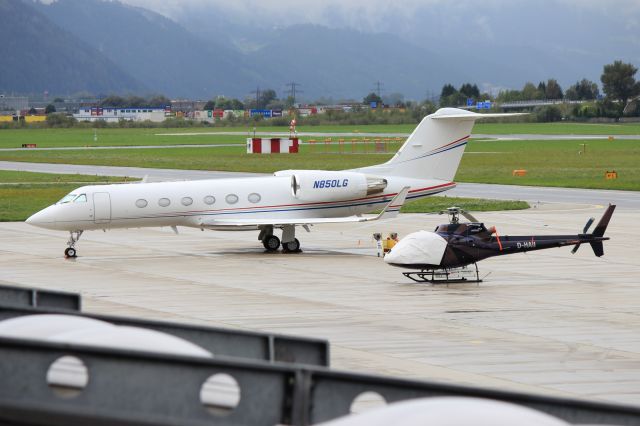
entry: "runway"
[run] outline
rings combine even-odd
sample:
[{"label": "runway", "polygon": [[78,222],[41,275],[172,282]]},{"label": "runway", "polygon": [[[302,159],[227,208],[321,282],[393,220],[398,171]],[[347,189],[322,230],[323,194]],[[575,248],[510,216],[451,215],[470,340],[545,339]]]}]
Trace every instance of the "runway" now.
[{"label": "runway", "polygon": [[[463,183],[458,183],[457,187],[442,194],[449,196],[485,198],[526,201],[533,205],[539,202],[552,203],[570,203],[600,205],[614,204],[623,209],[640,209],[640,192],[634,191],[601,190],[503,185]],[[122,176],[143,178],[145,176],[151,181],[183,180],[196,179],[212,179],[228,177],[249,177],[258,175],[250,173],[164,169],[128,167],[96,166],[59,164],[15,162],[0,161],[0,170],[10,170],[52,173],[75,173],[91,175]]]},{"label": "runway", "polygon": [[[64,233],[44,230],[21,223],[0,223],[0,283],[80,292],[87,311],[319,337],[331,340],[333,368],[542,393],[640,404],[640,300],[637,279],[640,274],[638,241],[640,236],[636,210],[616,210],[607,233],[612,239],[605,243],[605,256],[597,259],[586,246],[573,255],[565,248],[487,260],[479,264],[485,283],[436,286],[412,283],[375,255],[371,233],[398,231],[401,237],[418,229],[431,230],[444,219],[439,215],[405,214],[391,221],[356,225],[315,226],[310,233],[298,232],[305,252],[291,255],[263,253],[255,232],[206,232],[181,228],[178,236],[169,229],[141,229],[85,233],[78,246],[80,257],[72,261],[61,257],[67,237]],[[589,216],[599,217],[604,209],[586,205],[543,204],[529,211],[482,213],[477,216],[489,225],[497,225],[501,235],[521,233],[577,233]]]}]

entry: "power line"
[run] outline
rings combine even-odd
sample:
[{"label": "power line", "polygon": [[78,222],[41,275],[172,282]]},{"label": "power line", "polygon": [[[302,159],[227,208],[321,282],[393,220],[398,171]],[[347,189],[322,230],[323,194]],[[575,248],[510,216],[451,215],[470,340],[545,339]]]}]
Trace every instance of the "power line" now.
[{"label": "power line", "polygon": [[377,81],[374,83],[375,87],[374,90],[379,98],[380,96],[381,98],[381,92],[383,85],[383,83],[379,81]]},{"label": "power line", "polygon": [[256,90],[249,93],[255,94],[256,98],[256,109],[257,109],[259,105],[261,92],[259,86],[257,86]]},{"label": "power line", "polygon": [[303,91],[296,88],[302,85],[299,85],[301,84],[292,81],[292,82],[286,84],[286,86],[290,88],[286,91],[287,95],[293,98],[293,103],[295,106],[296,102],[296,94],[299,93],[303,93]]}]

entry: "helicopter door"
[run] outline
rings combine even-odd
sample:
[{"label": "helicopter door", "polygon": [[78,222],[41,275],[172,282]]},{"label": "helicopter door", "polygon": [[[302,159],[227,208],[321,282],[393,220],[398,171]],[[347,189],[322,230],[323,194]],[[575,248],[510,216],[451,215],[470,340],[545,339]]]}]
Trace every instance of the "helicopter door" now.
[{"label": "helicopter door", "polygon": [[111,219],[111,206],[110,197],[109,193],[105,192],[99,192],[93,194],[94,214],[94,223],[99,224],[105,224],[110,223]]},{"label": "helicopter door", "polygon": [[477,244],[479,241],[476,234],[470,232],[470,228],[467,228],[464,235],[466,240],[466,244],[467,248],[466,253],[471,256],[471,258],[475,259],[479,258],[480,250]]}]

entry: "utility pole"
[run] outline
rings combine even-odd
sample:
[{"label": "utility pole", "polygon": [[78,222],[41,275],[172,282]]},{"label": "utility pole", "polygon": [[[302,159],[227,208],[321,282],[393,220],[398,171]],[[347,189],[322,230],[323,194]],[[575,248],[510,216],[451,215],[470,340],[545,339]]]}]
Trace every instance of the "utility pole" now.
[{"label": "utility pole", "polygon": [[378,81],[374,82],[375,88],[374,90],[378,97],[381,98],[381,91],[383,84],[382,82]]},{"label": "utility pole", "polygon": [[259,105],[261,92],[259,86],[257,86],[256,90],[251,92],[253,94],[255,94],[256,98],[256,109],[259,109]]},{"label": "utility pole", "polygon": [[286,84],[286,86],[290,88],[286,91],[287,95],[293,98],[293,105],[297,104],[296,103],[296,94],[299,93],[303,93],[303,91],[297,89],[297,87],[301,86],[300,84],[292,81],[292,82]]}]

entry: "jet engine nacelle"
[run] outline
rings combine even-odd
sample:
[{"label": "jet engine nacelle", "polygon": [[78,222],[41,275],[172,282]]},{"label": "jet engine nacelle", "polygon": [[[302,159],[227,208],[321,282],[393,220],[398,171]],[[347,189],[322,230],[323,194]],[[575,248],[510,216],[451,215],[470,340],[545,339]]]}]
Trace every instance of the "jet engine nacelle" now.
[{"label": "jet engine nacelle", "polygon": [[387,185],[387,181],[382,178],[368,176],[362,173],[338,171],[306,170],[286,170],[277,172],[276,171],[275,176],[291,176],[291,191],[295,198],[306,202],[339,201],[361,198],[366,196],[383,192]]}]

